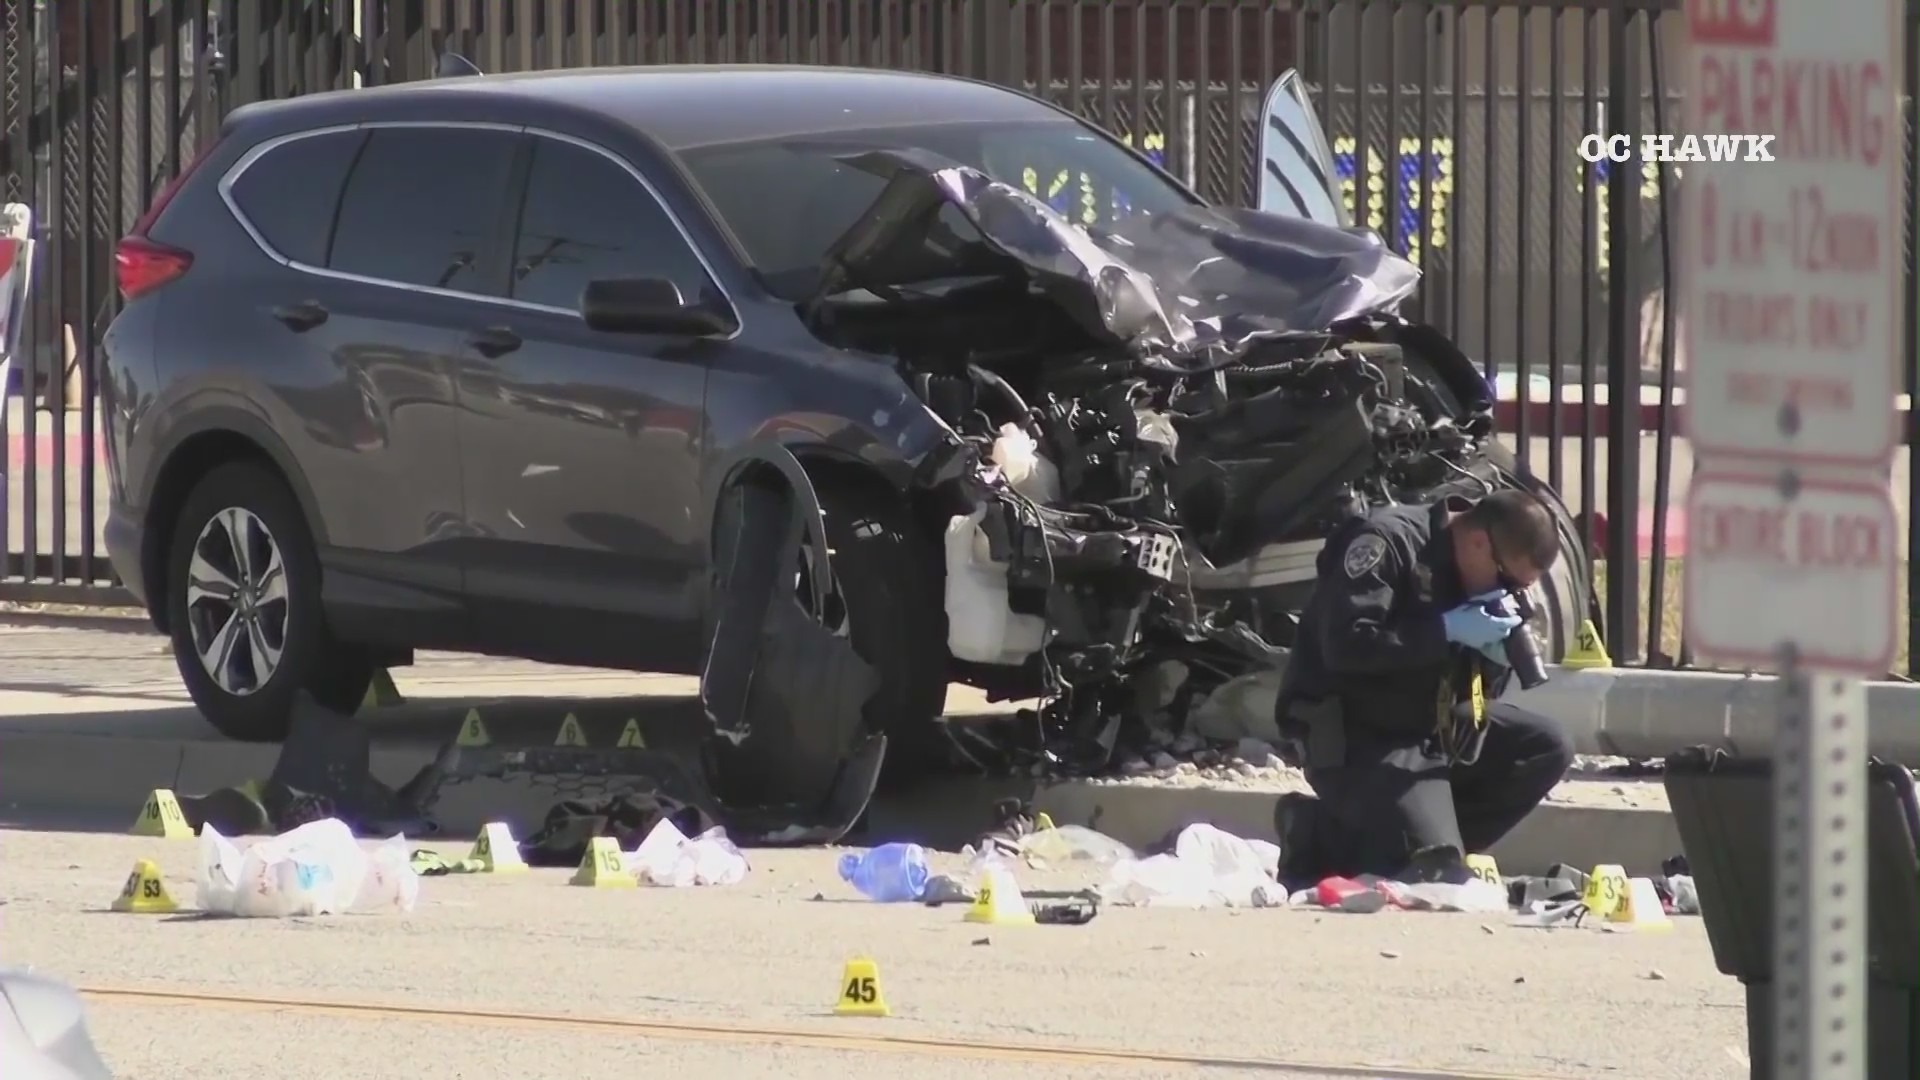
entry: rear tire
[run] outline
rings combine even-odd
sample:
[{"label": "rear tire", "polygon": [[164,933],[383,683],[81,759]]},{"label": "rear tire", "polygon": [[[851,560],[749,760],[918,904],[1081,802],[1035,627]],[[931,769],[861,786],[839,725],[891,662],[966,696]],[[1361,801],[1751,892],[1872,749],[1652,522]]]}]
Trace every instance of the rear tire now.
[{"label": "rear tire", "polygon": [[256,742],[281,741],[288,733],[295,693],[305,690],[322,706],[350,714],[362,703],[375,671],[367,651],[337,642],[328,630],[320,602],[320,570],[315,546],[303,514],[285,483],[267,467],[249,460],[220,464],[199,480],[182,505],[168,551],[165,581],[171,638],[178,668],[192,700],[213,727],[233,739]]}]

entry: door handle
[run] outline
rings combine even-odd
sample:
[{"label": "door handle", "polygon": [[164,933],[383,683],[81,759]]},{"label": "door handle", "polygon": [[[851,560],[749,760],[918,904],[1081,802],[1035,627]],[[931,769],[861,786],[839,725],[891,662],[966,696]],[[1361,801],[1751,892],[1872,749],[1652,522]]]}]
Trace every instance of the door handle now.
[{"label": "door handle", "polygon": [[271,315],[295,332],[306,332],[326,322],[329,317],[329,311],[315,300],[272,308]]},{"label": "door handle", "polygon": [[518,349],[524,340],[515,332],[506,326],[494,326],[476,332],[468,339],[471,346],[485,357],[495,358]]}]

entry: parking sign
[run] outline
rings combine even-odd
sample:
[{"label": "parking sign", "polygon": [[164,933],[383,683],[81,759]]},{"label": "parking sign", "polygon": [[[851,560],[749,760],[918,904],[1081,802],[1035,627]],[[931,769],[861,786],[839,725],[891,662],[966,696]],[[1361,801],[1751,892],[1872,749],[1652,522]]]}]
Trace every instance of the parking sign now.
[{"label": "parking sign", "polygon": [[1701,655],[1757,667],[1770,666],[1783,645],[1794,644],[1803,664],[1878,678],[1891,668],[1896,642],[1895,566],[1901,538],[1886,486],[1817,479],[1785,491],[1778,479],[1703,472],[1690,486],[1688,516],[1692,552],[1684,577],[1689,634]]},{"label": "parking sign", "polygon": [[1710,160],[1688,165],[1681,281],[1688,359],[1688,433],[1702,456],[1884,466],[1898,440],[1894,411],[1903,313],[1901,282],[1904,119],[1899,98],[1904,0],[1876,0],[1835,19],[1826,5],[1769,0],[1691,0],[1688,6],[1689,57],[1688,128],[1704,140],[1752,137],[1765,140],[1773,160]]}]

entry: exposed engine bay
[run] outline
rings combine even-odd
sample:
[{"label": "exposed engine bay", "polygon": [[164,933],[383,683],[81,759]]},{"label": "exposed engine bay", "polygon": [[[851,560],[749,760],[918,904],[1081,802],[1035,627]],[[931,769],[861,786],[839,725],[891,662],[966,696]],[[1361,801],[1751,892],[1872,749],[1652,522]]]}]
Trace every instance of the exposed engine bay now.
[{"label": "exposed engine bay", "polygon": [[[919,486],[944,522],[945,606],[955,676],[1005,700],[1039,695],[1046,703],[1013,737],[955,729],[955,742],[975,762],[1097,772],[1108,765],[1129,721],[1155,709],[1177,721],[1193,702],[1232,679],[1282,667],[1325,535],[1341,520],[1377,507],[1522,485],[1538,491],[1493,439],[1492,394],[1471,361],[1436,329],[1392,314],[1418,283],[1418,270],[1367,233],[1250,211],[1197,207],[1179,214],[1123,219],[1109,230],[1073,225],[1028,193],[920,151],[873,151],[843,159],[888,181],[875,209],[835,247],[817,299],[803,309],[817,335],[837,346],[891,357],[915,395],[952,435],[950,446],[923,462]],[[1132,674],[1173,661],[1184,667],[1176,701],[1141,703]],[[1582,608],[1588,583],[1583,561],[1576,575]]]}]

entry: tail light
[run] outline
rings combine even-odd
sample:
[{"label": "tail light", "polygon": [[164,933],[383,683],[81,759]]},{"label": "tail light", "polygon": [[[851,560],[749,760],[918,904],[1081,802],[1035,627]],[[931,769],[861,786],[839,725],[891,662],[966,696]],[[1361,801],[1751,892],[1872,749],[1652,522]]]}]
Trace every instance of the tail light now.
[{"label": "tail light", "polygon": [[115,250],[115,268],[117,284],[124,300],[131,300],[170,282],[185,274],[192,264],[192,255],[188,252],[159,243],[138,235],[130,235],[120,241]]},{"label": "tail light", "polygon": [[194,258],[190,252],[153,240],[148,235],[152,225],[218,144],[216,139],[194,157],[185,168],[163,187],[134,225],[130,234],[119,242],[115,251],[115,269],[118,288],[124,300],[131,300],[179,278],[190,269]]}]

